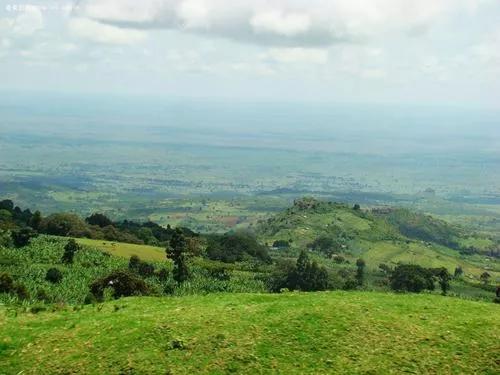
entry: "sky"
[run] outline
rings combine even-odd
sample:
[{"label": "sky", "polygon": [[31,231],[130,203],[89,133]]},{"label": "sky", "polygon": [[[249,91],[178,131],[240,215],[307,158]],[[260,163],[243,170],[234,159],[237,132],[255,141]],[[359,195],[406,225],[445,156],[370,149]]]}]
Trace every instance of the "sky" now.
[{"label": "sky", "polygon": [[59,91],[77,94],[106,93],[125,95],[261,100],[321,101],[343,103],[383,103],[500,109],[500,0],[162,0],[86,0],[64,1],[36,0],[0,0],[0,90]]}]

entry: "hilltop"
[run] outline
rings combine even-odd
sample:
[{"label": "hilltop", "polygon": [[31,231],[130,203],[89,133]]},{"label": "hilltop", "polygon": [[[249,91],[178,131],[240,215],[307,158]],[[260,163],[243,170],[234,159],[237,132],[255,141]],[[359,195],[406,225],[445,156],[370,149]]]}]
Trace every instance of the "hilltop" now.
[{"label": "hilltop", "polygon": [[496,260],[499,256],[500,244],[492,239],[427,215],[400,208],[362,209],[358,206],[353,207],[340,203],[322,201],[311,198],[303,198],[295,201],[293,206],[278,214],[258,223],[256,230],[260,239],[270,245],[277,244],[280,250],[292,254],[302,248],[308,248],[328,258],[335,259],[342,258],[352,261],[360,257],[366,261],[369,268],[376,269],[382,263],[394,265],[400,262],[417,264],[427,267],[446,267],[451,273],[459,265],[470,278],[475,279],[486,270],[496,277],[500,277],[500,268]]}]

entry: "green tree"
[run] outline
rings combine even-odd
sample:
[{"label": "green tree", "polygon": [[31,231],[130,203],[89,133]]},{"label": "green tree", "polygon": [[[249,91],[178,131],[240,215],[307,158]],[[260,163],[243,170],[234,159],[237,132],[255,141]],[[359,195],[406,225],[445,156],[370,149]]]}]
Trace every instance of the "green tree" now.
[{"label": "green tree", "polygon": [[167,257],[172,260],[174,264],[173,275],[174,279],[179,283],[181,283],[188,279],[189,275],[189,270],[187,264],[187,242],[185,236],[180,228],[176,228],[171,238],[169,243],[170,247],[166,249]]},{"label": "green tree", "polygon": [[356,279],[358,286],[362,286],[364,282],[364,273],[366,264],[364,260],[360,258],[361,259],[357,259],[356,264],[357,269],[356,272]]},{"label": "green tree", "polygon": [[37,236],[38,234],[33,229],[29,227],[25,227],[25,228],[20,229],[11,233],[12,241],[13,239],[14,246],[18,248],[26,246],[30,243],[31,239]]},{"label": "green tree", "polygon": [[462,268],[461,266],[457,266],[454,271],[454,277],[457,278],[461,277],[463,274],[464,273]]},{"label": "green tree", "polygon": [[64,248],[64,252],[61,261],[64,263],[68,264],[72,264],[73,262],[75,253],[79,250],[79,246],[74,239],[69,239]]},{"label": "green tree", "polygon": [[484,285],[486,285],[488,284],[491,277],[491,275],[487,272],[483,272],[480,276],[480,280],[482,281]]},{"label": "green tree", "polygon": [[447,269],[443,267],[442,268],[438,268],[436,271],[436,275],[443,295],[446,295],[448,291],[450,288],[450,284],[451,276]]},{"label": "green tree", "polygon": [[434,273],[430,270],[420,266],[411,264],[398,264],[391,273],[390,280],[391,289],[398,291],[409,291],[418,293],[425,289],[434,290]]},{"label": "green tree", "polygon": [[107,226],[112,225],[113,223],[108,217],[103,214],[97,213],[95,213],[85,219],[86,222],[91,225],[95,225],[100,227],[103,228]]},{"label": "green tree", "polygon": [[30,219],[29,224],[33,229],[38,230],[42,221],[42,217],[41,212],[37,210]]}]

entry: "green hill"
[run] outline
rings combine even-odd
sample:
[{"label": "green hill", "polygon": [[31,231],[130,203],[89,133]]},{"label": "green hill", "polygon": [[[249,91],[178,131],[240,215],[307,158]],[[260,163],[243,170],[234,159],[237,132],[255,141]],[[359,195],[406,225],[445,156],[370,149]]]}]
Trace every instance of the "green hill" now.
[{"label": "green hill", "polygon": [[274,373],[294,374],[315,373],[370,373],[374,374],[411,373],[468,374],[474,373],[493,374],[500,371],[498,342],[500,329],[499,305],[430,295],[404,295],[361,292],[325,292],[321,293],[254,294],[218,294],[172,298],[135,297],[75,310],[67,308],[54,312],[18,313],[5,309],[0,310],[0,362],[4,374],[65,374],[70,373],[105,374]]},{"label": "green hill", "polygon": [[369,268],[376,269],[381,262],[392,266],[400,262],[418,264],[427,267],[445,267],[452,273],[457,266],[461,266],[467,277],[477,279],[481,273],[487,271],[495,278],[500,277],[500,267],[497,261],[500,245],[489,238],[473,233],[430,216],[401,209],[381,209],[367,210],[355,209],[345,204],[319,201],[312,198],[304,198],[295,201],[292,207],[258,224],[257,231],[262,241],[271,244],[279,241],[288,243],[292,253],[307,247],[314,249],[330,258],[339,255],[351,261],[359,257],[364,258]]}]

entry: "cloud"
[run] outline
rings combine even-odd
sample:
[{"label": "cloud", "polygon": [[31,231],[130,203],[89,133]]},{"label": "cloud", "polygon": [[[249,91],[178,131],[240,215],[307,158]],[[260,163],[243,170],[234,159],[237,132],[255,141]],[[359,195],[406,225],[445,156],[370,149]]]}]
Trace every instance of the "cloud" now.
[{"label": "cloud", "polygon": [[102,23],[86,18],[72,18],[68,24],[68,28],[72,35],[98,43],[111,44],[134,44],[143,41],[147,35],[144,31],[138,30],[126,29]]},{"label": "cloud", "polygon": [[442,16],[455,11],[473,11],[481,0],[369,0],[363,1],[345,0],[155,0],[85,0],[80,5],[80,16],[111,25],[141,29],[156,28],[170,29],[210,36],[222,37],[242,42],[274,46],[307,47],[326,46],[341,42],[362,41],[383,33],[394,32],[405,33],[414,35],[425,31]]},{"label": "cloud", "polygon": [[311,23],[310,17],[306,14],[294,13],[285,14],[279,11],[271,11],[267,12],[256,13],[250,20],[250,24],[253,30],[256,34],[263,33],[273,33],[287,37],[292,37],[298,35],[307,33],[310,29]]},{"label": "cloud", "polygon": [[272,48],[263,56],[265,59],[275,61],[281,63],[296,63],[319,64],[326,64],[328,61],[328,52],[326,49],[312,48],[308,48],[293,47],[289,48]]}]

